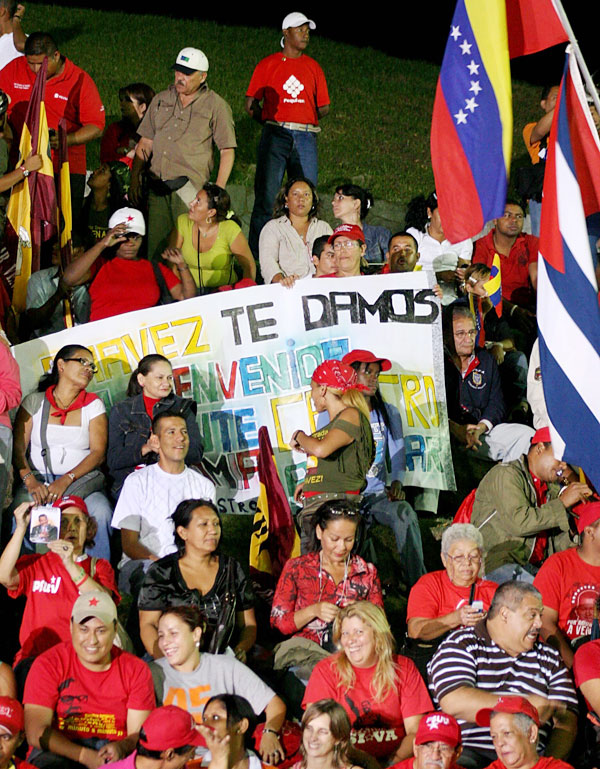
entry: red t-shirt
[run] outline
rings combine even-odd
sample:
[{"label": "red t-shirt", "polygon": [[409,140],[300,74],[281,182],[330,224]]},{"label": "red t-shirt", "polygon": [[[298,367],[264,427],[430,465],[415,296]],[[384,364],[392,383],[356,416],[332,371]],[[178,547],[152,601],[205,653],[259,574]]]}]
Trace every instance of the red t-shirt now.
[{"label": "red t-shirt", "polygon": [[[97,88],[91,76],[65,58],[63,72],[48,80],[45,89],[45,107],[49,129],[57,130],[60,119],[65,118],[67,132],[71,133],[86,125],[94,125],[103,131],[105,124],[105,111]],[[10,98],[8,117],[15,133],[14,148],[18,149],[20,136],[25,119],[32,87],[36,76],[29,66],[25,56],[20,56],[12,61],[0,71],[0,88],[8,94]],[[74,174],[86,174],[86,145],[82,144],[69,146],[68,153],[70,172]],[[53,151],[54,171],[58,172],[57,153]]]},{"label": "red t-shirt", "polygon": [[[531,769],[573,769],[572,765],[561,760],[550,757],[541,757],[538,761]],[[495,761],[488,765],[485,769],[507,769],[500,759],[496,759]]]},{"label": "red t-shirt", "polygon": [[262,102],[262,119],[283,122],[295,122],[305,124],[318,125],[318,117],[317,108],[330,104],[325,76],[319,64],[313,59],[305,55],[295,58],[288,57],[279,52],[267,57],[259,62],[254,71],[246,95]]},{"label": "red t-shirt", "polygon": [[[399,762],[391,765],[388,769],[414,769],[415,758],[411,757]],[[458,764],[453,762],[447,769],[458,769]]]},{"label": "red t-shirt", "polygon": [[[532,235],[522,233],[517,238],[508,257],[500,254],[502,294],[503,298],[521,305],[526,305],[531,302],[532,294],[529,278],[529,265],[538,262],[538,238]],[[474,245],[472,263],[482,263],[491,268],[494,256],[497,252],[493,241],[494,229],[485,236],[477,240]]]},{"label": "red t-shirt", "polygon": [[[471,587],[458,587],[452,583],[445,569],[423,575],[412,588],[409,595],[407,610],[407,620],[415,617],[432,619],[449,614],[469,602]],[[474,599],[483,601],[483,609],[487,611],[498,586],[496,582],[478,579],[476,585]]]},{"label": "red t-shirt", "polygon": [[118,150],[123,149],[129,152],[132,142],[135,146],[137,134],[133,128],[123,122],[119,121],[113,123],[108,126],[101,140],[100,153],[100,163],[107,163],[113,161],[122,161],[127,152],[119,152]]},{"label": "red t-shirt", "polygon": [[382,700],[375,700],[370,684],[376,667],[354,668],[355,680],[352,690],[342,690],[339,684],[335,661],[339,658],[339,653],[317,663],[308,682],[302,705],[305,709],[309,704],[325,698],[334,699],[342,705],[348,714],[353,730],[353,742],[357,748],[377,757],[390,756],[398,747],[405,736],[404,719],[434,710],[424,682],[413,662],[408,658],[398,655],[393,658],[398,666],[395,689]]},{"label": "red t-shirt", "polygon": [[[78,589],[63,565],[59,556],[51,551],[42,555],[38,554],[21,556],[15,565],[19,575],[19,586],[14,590],[9,590],[8,595],[13,598],[23,595],[27,596],[19,637],[21,648],[15,656],[15,664],[24,658],[38,655],[60,642],[70,640],[70,620],[72,607],[79,595]],[[94,580],[112,592],[113,600],[118,603],[120,599],[113,570],[109,562],[104,559],[97,559],[95,567]],[[90,575],[92,559],[88,557],[77,563]]]},{"label": "red t-shirt", "polygon": [[127,734],[127,710],[151,711],[156,705],[151,673],[147,664],[133,655],[113,647],[111,654],[112,663],[109,669],[101,672],[91,671],[80,663],[71,640],[57,645],[38,657],[33,663],[25,685],[23,703],[50,708],[54,713],[53,726],[70,739],[98,738],[113,741],[123,739]]},{"label": "red t-shirt", "polygon": [[[600,639],[582,644],[575,652],[573,666],[573,671],[576,687],[580,688],[582,684],[595,679],[600,679]],[[586,701],[589,710],[593,710],[587,700]]]},{"label": "red t-shirt", "polygon": [[591,633],[594,606],[600,594],[600,566],[593,566],[582,561],[575,547],[554,554],[544,562],[534,580],[534,584],[541,593],[544,605],[558,612],[558,626],[571,641]]},{"label": "red t-shirt", "polygon": [[[100,256],[92,267],[92,282],[89,289],[91,303],[90,322],[124,313],[155,306],[160,298],[160,291],[151,263],[145,259],[126,259],[116,256],[110,260]],[[171,270],[159,263],[159,268],[164,275],[167,287],[171,289],[180,282]]]}]

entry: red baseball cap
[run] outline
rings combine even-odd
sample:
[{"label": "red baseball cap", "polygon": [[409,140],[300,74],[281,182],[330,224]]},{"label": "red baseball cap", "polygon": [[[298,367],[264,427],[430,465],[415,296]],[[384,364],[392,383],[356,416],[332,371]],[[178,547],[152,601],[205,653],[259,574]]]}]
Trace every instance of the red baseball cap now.
[{"label": "red baseball cap", "polygon": [[544,427],[537,430],[531,439],[531,445],[542,443],[551,443],[550,427]]},{"label": "red baseball cap", "polygon": [[504,696],[499,698],[495,706],[491,708],[480,709],[476,714],[476,723],[480,726],[489,726],[491,713],[501,712],[511,714],[523,714],[529,717],[539,726],[540,724],[539,715],[537,710],[525,697],[517,696]]},{"label": "red baseball cap", "polygon": [[179,748],[189,745],[196,746],[205,745],[204,738],[197,729],[195,721],[190,713],[174,705],[159,707],[153,710],[141,726],[145,737],[140,736],[139,741],[144,748],[155,751],[163,751],[172,748]]},{"label": "red baseball cap", "polygon": [[422,716],[416,734],[414,741],[414,745],[419,745],[429,742],[442,742],[455,747],[461,743],[461,731],[457,721],[453,716],[443,712],[432,712]]},{"label": "red baseball cap", "polygon": [[351,224],[343,224],[338,226],[328,238],[328,244],[332,244],[338,236],[344,236],[352,240],[358,240],[364,244],[366,242],[364,232],[360,226]]},{"label": "red baseball cap", "polygon": [[89,516],[89,512],[85,502],[81,497],[74,495],[69,495],[61,497],[54,502],[52,506],[61,510],[64,510],[71,507],[74,507],[78,509],[86,515]]},{"label": "red baseball cap", "polygon": [[582,503],[572,509],[572,511],[577,517],[576,522],[577,532],[582,533],[586,526],[592,525],[600,519],[600,501],[594,501],[590,502]]},{"label": "red baseball cap", "polygon": [[0,696],[0,731],[7,733],[13,736],[19,732],[24,730],[24,713],[22,705],[15,699],[5,696]]},{"label": "red baseball cap", "polygon": [[350,365],[355,362],[374,363],[379,363],[382,371],[388,371],[392,365],[389,359],[385,358],[378,358],[372,353],[366,350],[357,349],[348,353],[342,358],[342,362],[348,365]]}]

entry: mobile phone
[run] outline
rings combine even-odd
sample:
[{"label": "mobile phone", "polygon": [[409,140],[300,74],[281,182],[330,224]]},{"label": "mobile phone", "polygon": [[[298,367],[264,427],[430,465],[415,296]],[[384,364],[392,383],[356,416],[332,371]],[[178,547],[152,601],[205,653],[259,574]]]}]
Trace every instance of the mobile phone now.
[{"label": "mobile phone", "polygon": [[471,608],[475,609],[478,612],[483,613],[483,601],[479,600],[478,600],[471,602]]}]

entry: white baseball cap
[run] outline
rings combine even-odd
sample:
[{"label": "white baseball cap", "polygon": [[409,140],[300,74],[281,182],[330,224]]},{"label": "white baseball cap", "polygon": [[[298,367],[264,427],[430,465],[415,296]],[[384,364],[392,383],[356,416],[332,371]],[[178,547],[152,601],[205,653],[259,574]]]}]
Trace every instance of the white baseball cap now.
[{"label": "white baseball cap", "polygon": [[289,28],[298,27],[304,24],[308,23],[311,30],[317,29],[315,22],[307,18],[303,13],[299,12],[292,12],[287,15],[284,19],[282,23],[282,30]]},{"label": "white baseball cap", "polygon": [[190,75],[197,71],[203,72],[207,72],[209,68],[209,63],[205,54],[199,49],[191,47],[186,47],[179,52],[177,56],[176,61],[172,68],[185,74]]},{"label": "white baseball cap", "polygon": [[144,236],[146,233],[146,227],[143,215],[139,210],[126,207],[116,210],[109,219],[108,228],[111,229],[121,223],[125,223],[128,231]]}]

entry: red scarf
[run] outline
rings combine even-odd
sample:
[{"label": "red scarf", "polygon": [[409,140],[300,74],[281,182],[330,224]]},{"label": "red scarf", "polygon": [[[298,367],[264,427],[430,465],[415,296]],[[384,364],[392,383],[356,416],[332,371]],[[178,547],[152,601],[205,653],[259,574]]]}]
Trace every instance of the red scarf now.
[{"label": "red scarf", "polygon": [[69,412],[78,410],[87,405],[99,397],[96,394],[87,392],[83,389],[74,401],[67,407],[63,409],[57,405],[54,396],[55,385],[54,385],[46,389],[45,396],[56,411],[51,411],[51,416],[60,418],[60,424],[64,425]]},{"label": "red scarf", "polygon": [[[548,531],[542,531],[537,535],[529,562],[535,565],[540,565],[543,561],[545,556],[548,543]],[[538,478],[530,471],[530,473],[536,494],[536,502],[538,507],[546,503],[547,499],[547,483],[542,481]]]}]

